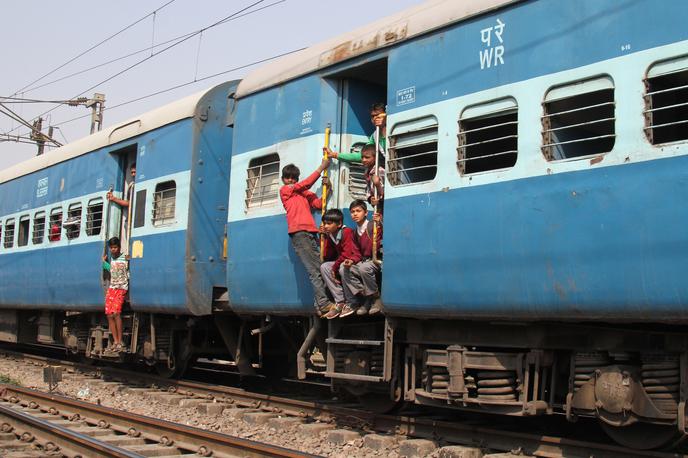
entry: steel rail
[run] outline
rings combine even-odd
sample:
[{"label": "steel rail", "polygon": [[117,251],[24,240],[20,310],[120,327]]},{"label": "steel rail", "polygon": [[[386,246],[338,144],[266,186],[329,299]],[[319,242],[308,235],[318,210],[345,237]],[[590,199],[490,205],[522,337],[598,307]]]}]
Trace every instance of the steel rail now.
[{"label": "steel rail", "polygon": [[[170,447],[170,451],[178,449],[203,456],[212,456],[217,458],[244,457],[283,457],[290,458],[315,456],[285,448],[191,427],[137,414],[20,387],[6,385],[1,388],[0,396],[3,400],[45,412],[50,412],[57,417],[77,419],[91,425],[98,425],[103,428],[108,428],[124,436],[140,437],[154,444],[159,444]],[[119,447],[103,443],[94,438],[79,434],[59,425],[52,424],[55,433],[66,435],[71,432],[78,441],[99,451],[100,456],[124,457],[139,456]],[[38,426],[46,420],[34,419],[34,425]],[[31,415],[15,411],[20,417],[26,417]],[[91,453],[83,456],[95,456]],[[12,410],[5,407],[3,411]]]},{"label": "steel rail", "polygon": [[[304,418],[312,418],[322,422],[334,422],[369,432],[393,434],[459,444],[479,446],[502,451],[520,450],[525,454],[542,457],[579,457],[602,456],[610,458],[644,457],[663,458],[688,458],[688,454],[675,452],[635,450],[612,444],[566,438],[535,433],[524,433],[473,425],[466,423],[436,420],[431,418],[406,415],[386,415],[321,401],[308,401],[252,392],[239,388],[185,380],[174,380],[112,368],[96,368],[66,361],[59,364],[82,367],[87,372],[96,372],[131,383],[135,382],[151,384],[178,394],[221,402],[231,405]],[[57,362],[45,357],[20,353],[28,358],[48,363]],[[3,349],[3,353],[15,353]]]},{"label": "steel rail", "polygon": [[22,442],[33,442],[37,441],[49,452],[58,452],[62,455],[73,457],[81,456],[86,457],[100,456],[122,458],[137,458],[142,455],[132,453],[119,447],[98,441],[89,436],[73,431],[60,425],[56,425],[46,420],[41,419],[14,409],[0,405],[0,419],[3,432],[16,434]]}]

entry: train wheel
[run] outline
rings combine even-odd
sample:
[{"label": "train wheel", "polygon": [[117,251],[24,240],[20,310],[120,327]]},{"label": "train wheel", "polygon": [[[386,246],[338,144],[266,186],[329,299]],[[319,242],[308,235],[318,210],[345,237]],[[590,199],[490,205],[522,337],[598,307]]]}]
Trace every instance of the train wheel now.
[{"label": "train wheel", "polygon": [[188,365],[188,359],[180,359],[174,354],[169,357],[168,361],[158,361],[155,365],[155,369],[157,373],[160,377],[167,378],[174,378],[181,377],[185,371]]},{"label": "train wheel", "polygon": [[158,361],[155,365],[155,369],[159,376],[166,378],[177,378],[182,376],[186,370],[191,359],[191,354],[189,351],[188,342],[188,338],[179,338],[174,346],[172,346],[171,352],[166,361]]},{"label": "train wheel", "polygon": [[402,403],[389,398],[389,395],[385,393],[368,393],[363,395],[357,396],[358,402],[365,407],[365,408],[378,414],[387,414],[391,413],[399,407]]},{"label": "train wheel", "polygon": [[610,425],[600,420],[601,427],[609,437],[619,444],[626,447],[639,450],[645,450],[658,449],[673,444],[680,436],[680,435],[675,425],[661,425],[645,423],[635,423],[631,425],[619,427]]}]

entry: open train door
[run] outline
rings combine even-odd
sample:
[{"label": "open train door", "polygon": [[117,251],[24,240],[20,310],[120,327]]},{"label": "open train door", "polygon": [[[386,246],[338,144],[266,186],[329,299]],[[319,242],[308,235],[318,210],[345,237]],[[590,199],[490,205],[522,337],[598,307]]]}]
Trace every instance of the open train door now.
[{"label": "open train door", "polygon": [[[343,153],[358,152],[368,141],[374,130],[370,115],[371,104],[380,103],[386,104],[387,88],[387,58],[383,58],[367,62],[349,68],[328,77],[338,80],[340,84],[339,105],[340,109],[338,131],[338,152]],[[365,188],[364,167],[358,162],[350,162],[339,160],[333,166],[338,168],[338,181],[335,185],[337,207],[346,210],[351,202],[356,199],[365,199]],[[348,218],[348,212],[344,210],[345,218]]]}]

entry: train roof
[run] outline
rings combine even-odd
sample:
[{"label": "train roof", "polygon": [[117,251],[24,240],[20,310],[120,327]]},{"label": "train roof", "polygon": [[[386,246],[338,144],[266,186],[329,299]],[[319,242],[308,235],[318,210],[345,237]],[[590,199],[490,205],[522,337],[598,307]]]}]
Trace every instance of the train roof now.
[{"label": "train roof", "polygon": [[345,60],[396,44],[463,20],[522,0],[432,0],[315,45],[297,53],[281,58],[254,71],[241,81],[237,90],[237,99],[279,84],[313,72]]},{"label": "train roof", "polygon": [[[35,157],[0,171],[0,184],[14,179],[49,167],[55,164],[77,157],[103,147],[117,143],[179,120],[192,117],[201,98],[217,86],[214,86],[140,115],[123,122],[105,128],[98,132]],[[138,127],[134,129],[123,129],[124,127],[138,123]]]}]

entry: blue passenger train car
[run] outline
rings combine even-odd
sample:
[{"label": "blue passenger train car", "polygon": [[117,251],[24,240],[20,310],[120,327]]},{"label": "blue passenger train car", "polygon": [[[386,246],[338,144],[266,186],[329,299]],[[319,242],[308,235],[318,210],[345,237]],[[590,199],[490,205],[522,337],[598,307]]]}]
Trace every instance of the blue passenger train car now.
[{"label": "blue passenger train car", "polygon": [[[53,331],[62,327],[61,316],[48,311],[69,311],[68,320],[75,330],[65,337],[75,351],[87,347],[97,355],[102,343],[93,337],[96,327],[90,328],[88,339],[79,333],[76,320],[90,320],[89,312],[103,312],[102,258],[107,238],[129,233],[128,241],[123,238],[123,250],[130,255],[129,310],[142,314],[210,315],[214,297],[226,291],[224,254],[226,209],[232,138],[231,116],[236,82],[228,82],[107,129],[11,168],[0,173],[0,238],[0,307],[3,311],[4,340],[15,340],[22,326],[21,312],[41,311],[41,326],[34,330],[43,342],[60,341]],[[131,180],[130,166],[135,163],[137,172],[129,209],[108,201],[105,194],[110,190],[121,196]],[[132,323],[130,331],[144,342],[149,329]]]},{"label": "blue passenger train car", "polygon": [[[432,1],[270,64],[248,76],[239,85],[229,201],[228,288],[231,308],[239,314],[309,314],[313,302],[310,284],[288,241],[284,211],[278,197],[280,167],[294,162],[305,178],[319,164],[326,125],[333,126],[333,149],[346,151],[371,133],[367,106],[380,100],[388,103],[382,300],[386,319],[362,318],[330,321],[327,330],[316,320],[299,354],[301,378],[318,371],[303,359],[318,334],[327,336],[327,366],[321,373],[332,379],[335,387],[391,391],[400,400],[521,415],[564,412],[571,421],[578,415],[596,416],[615,438],[639,447],[633,426],[638,420],[658,424],[657,444],[673,436],[684,415],[685,357],[688,346],[683,325],[688,317],[688,285],[681,276],[688,267],[688,237],[683,229],[688,210],[681,197],[687,191],[688,31],[682,24],[688,13],[686,2],[587,0],[574,2],[477,0],[468,2]],[[330,168],[336,187],[330,206],[345,209],[360,194],[358,165],[339,162]]]},{"label": "blue passenger train car", "polygon": [[[685,435],[685,408],[688,397],[688,286],[681,276],[688,266],[687,205],[688,105],[688,3],[677,1],[433,0],[261,67],[239,83],[228,82],[0,173],[0,341],[52,344],[89,357],[155,365],[163,375],[180,374],[186,363],[200,356],[227,359],[241,373],[329,381],[333,389],[394,406],[402,402],[517,416],[561,414],[573,422],[579,417],[594,417],[615,440],[632,447],[653,449]],[[320,163],[328,125],[332,150],[347,152],[367,141],[372,132],[370,105],[387,103],[382,286],[383,314],[324,320],[314,317],[311,284],[289,241],[284,208],[279,199],[281,168],[293,162],[306,178]],[[106,239],[129,227],[131,290],[125,312],[125,352],[107,356],[109,334],[101,315],[103,294],[101,259]],[[365,194],[364,166],[335,160],[328,170],[335,187],[327,206],[344,209]],[[111,185],[119,196],[129,185],[128,169],[134,161],[138,166],[130,212],[106,203],[105,195]]]}]

